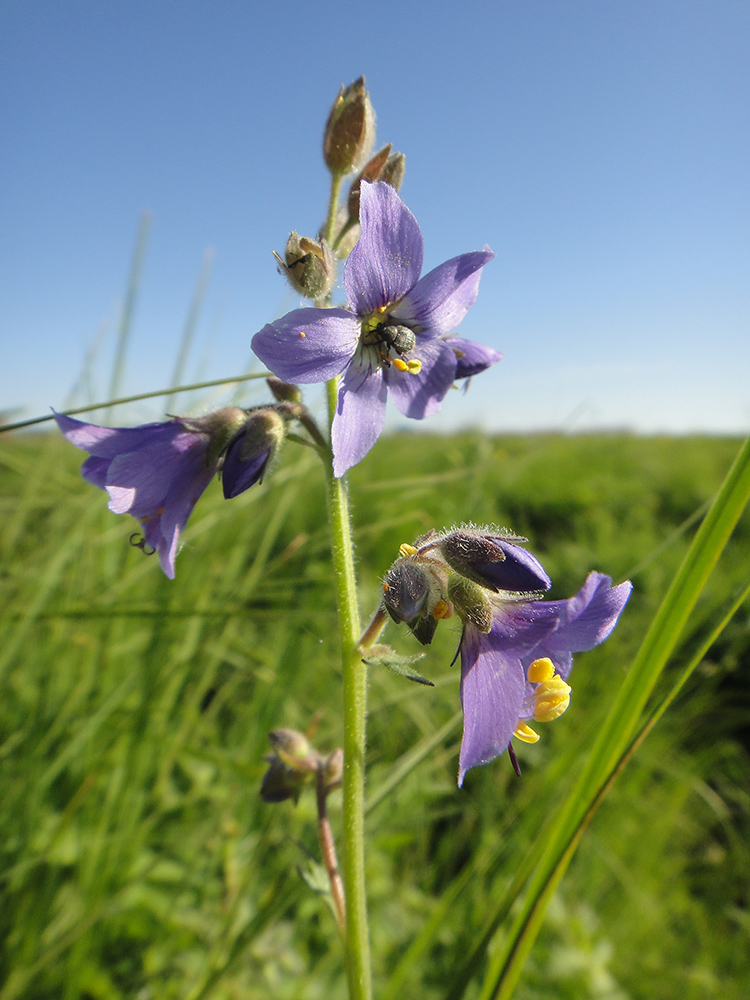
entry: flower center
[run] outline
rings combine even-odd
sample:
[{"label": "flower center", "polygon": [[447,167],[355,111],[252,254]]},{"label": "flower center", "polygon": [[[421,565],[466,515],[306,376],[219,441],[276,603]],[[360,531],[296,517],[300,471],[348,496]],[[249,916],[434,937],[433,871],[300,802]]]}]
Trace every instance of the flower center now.
[{"label": "flower center", "polygon": [[398,371],[417,375],[422,368],[421,360],[414,358],[404,358],[416,347],[416,335],[410,327],[392,320],[386,310],[391,306],[381,308],[362,322],[361,342],[364,347],[373,348],[377,356],[379,365],[387,367],[394,366]]}]

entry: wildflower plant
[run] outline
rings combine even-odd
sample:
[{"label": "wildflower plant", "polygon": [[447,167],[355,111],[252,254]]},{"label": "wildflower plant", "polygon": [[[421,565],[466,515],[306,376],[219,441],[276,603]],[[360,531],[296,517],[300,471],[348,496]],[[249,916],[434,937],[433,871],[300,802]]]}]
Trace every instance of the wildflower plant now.
[{"label": "wildflower plant", "polygon": [[[259,793],[267,808],[284,808],[315,787],[321,849],[335,921],[342,936],[350,998],[370,998],[371,982],[365,871],[364,804],[368,665],[381,664],[429,686],[410,666],[413,659],[378,641],[389,621],[404,627],[414,649],[430,645],[439,627],[455,629],[456,698],[460,697],[465,723],[456,767],[458,787],[473,767],[488,765],[507,750],[516,773],[521,774],[516,748],[539,740],[538,728],[564,717],[571,700],[573,656],[600,644],[611,634],[631,595],[632,585],[592,570],[573,597],[549,599],[554,584],[527,539],[503,528],[467,524],[429,531],[400,548],[382,583],[382,601],[363,632],[360,623],[346,473],[366,458],[383,431],[388,395],[403,417],[424,421],[439,409],[452,387],[476,376],[503,378],[494,367],[502,356],[493,348],[459,336],[458,328],[477,297],[483,268],[494,259],[488,247],[461,253],[423,275],[423,239],[420,227],[399,193],[406,159],[389,144],[374,153],[375,114],[362,78],[338,94],[323,132],[323,157],[332,177],[327,214],[321,231],[308,236],[292,231],[278,260],[281,273],[306,303],[264,326],[252,339],[253,350],[269,371],[270,401],[249,409],[227,407],[201,416],[179,416],[133,428],[101,427],[60,413],[53,416],[68,441],[89,454],[80,471],[89,483],[107,492],[109,510],[138,520],[131,543],[157,556],[167,577],[193,569],[178,558],[180,539],[193,509],[213,479],[220,476],[224,498],[233,499],[271,475],[275,458],[285,441],[312,448],[322,459],[330,519],[332,572],[339,624],[343,747],[322,751],[313,746],[314,725],[305,735],[287,727],[281,718],[269,737],[272,749]],[[481,996],[509,996],[536,931],[550,887],[559,880],[590,813],[625,756],[632,751],[643,707],[706,579],[750,493],[750,456],[745,450],[699,534],[692,558],[675,582],[613,708],[577,786],[539,850],[531,855],[528,893],[521,898],[503,947],[494,950]],[[325,383],[328,413],[323,427],[305,404],[299,385]],[[341,870],[325,801],[340,786],[343,791]],[[483,949],[511,907],[489,914]],[[343,302],[335,291],[342,263]]]}]

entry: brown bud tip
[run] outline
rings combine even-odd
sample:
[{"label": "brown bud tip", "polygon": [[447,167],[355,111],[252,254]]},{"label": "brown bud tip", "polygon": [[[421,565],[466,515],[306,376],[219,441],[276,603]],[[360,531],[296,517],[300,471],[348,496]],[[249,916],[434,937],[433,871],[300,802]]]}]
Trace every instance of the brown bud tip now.
[{"label": "brown bud tip", "polygon": [[323,152],[325,163],[333,175],[345,175],[358,168],[368,155],[374,139],[375,125],[375,117],[363,76],[346,88],[342,87],[330,111],[324,132],[323,143]]}]

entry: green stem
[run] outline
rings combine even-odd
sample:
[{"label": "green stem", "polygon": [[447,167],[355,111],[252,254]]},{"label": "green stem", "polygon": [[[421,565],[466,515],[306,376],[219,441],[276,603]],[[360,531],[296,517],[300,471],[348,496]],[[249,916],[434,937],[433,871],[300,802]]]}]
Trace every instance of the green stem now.
[{"label": "green stem", "polygon": [[[357,648],[360,632],[348,496],[345,480],[334,478],[331,461],[326,464],[326,479],[341,646],[344,726],[343,817],[343,875],[346,897],[346,953],[350,1000],[371,1000],[370,948],[367,921],[364,857],[364,800],[367,673]],[[337,378],[327,384],[330,418],[336,410]]]}]

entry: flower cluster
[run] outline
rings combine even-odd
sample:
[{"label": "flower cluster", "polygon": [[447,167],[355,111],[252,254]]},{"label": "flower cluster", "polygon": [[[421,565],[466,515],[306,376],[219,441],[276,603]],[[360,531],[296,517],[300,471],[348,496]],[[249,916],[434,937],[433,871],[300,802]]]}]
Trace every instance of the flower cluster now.
[{"label": "flower cluster", "polygon": [[401,555],[385,576],[383,605],[394,621],[405,623],[421,643],[431,642],[439,620],[459,615],[463,627],[458,653],[461,659],[461,697],[465,721],[459,763],[459,787],[470,768],[490,761],[507,749],[518,772],[511,737],[534,743],[540,738],[529,723],[553,721],[569,706],[571,689],[567,682],[572,666],[572,654],[592,649],[611,634],[633,588],[629,581],[614,587],[610,578],[597,572],[590,573],[579,592],[568,600],[546,601],[541,599],[552,583],[537,558],[519,545],[526,540],[496,529],[469,527],[442,533],[431,532],[410,545],[401,546]]}]

